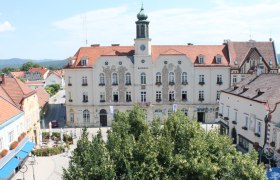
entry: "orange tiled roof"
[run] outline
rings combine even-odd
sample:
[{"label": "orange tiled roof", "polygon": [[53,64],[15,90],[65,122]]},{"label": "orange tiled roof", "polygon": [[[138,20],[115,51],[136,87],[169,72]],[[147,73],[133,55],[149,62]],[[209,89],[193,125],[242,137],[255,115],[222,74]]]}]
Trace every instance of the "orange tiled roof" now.
[{"label": "orange tiled roof", "polygon": [[27,71],[32,72],[38,72],[42,75],[43,75],[49,71],[48,69],[43,67],[38,67],[40,68],[31,68]]},{"label": "orange tiled roof", "polygon": [[10,97],[2,87],[1,85],[0,87],[0,96],[4,97],[3,98],[11,103],[14,103],[12,99]]},{"label": "orange tiled roof", "polygon": [[51,76],[49,75],[54,74],[61,78],[62,78],[62,77],[64,73],[64,71],[62,70],[51,70],[53,71],[49,71],[48,76]]},{"label": "orange tiled roof", "polygon": [[19,77],[24,78],[25,74],[25,72],[24,71],[20,71],[18,72],[10,72],[10,74],[14,77]]},{"label": "orange tiled roof", "polygon": [[237,61],[239,66],[240,65],[241,65],[252,48],[256,48],[268,65],[270,60],[271,62],[272,60],[272,67],[275,68],[277,63],[276,61],[276,57],[275,53],[274,42],[257,42],[252,40],[250,41],[243,42],[229,41],[228,43],[228,47],[231,58],[231,65],[234,66],[234,62]]},{"label": "orange tiled roof", "polygon": [[[193,64],[197,62],[197,58],[199,55],[203,55],[205,59],[204,65],[228,65],[228,61],[229,63],[226,47],[225,45],[156,45],[152,47],[152,59],[154,63],[160,55],[185,55],[192,60]],[[91,67],[95,64],[99,57],[104,56],[134,56],[134,46],[94,46],[92,47],[81,47],[74,56],[75,62],[72,66],[67,66],[64,68],[82,68],[86,66],[81,66],[81,58],[88,58],[88,63],[86,67]],[[215,64],[214,58],[218,54],[222,56],[224,60],[223,60],[221,64]]]},{"label": "orange tiled roof", "polygon": [[22,101],[23,99],[32,95],[37,92],[31,89],[26,85],[18,79],[13,77],[14,78],[5,77],[5,83],[1,83],[0,85],[5,91],[17,106],[20,107],[22,106]]},{"label": "orange tiled roof", "polygon": [[49,100],[49,95],[45,90],[43,87],[40,87],[35,90],[37,94],[39,102],[39,106],[41,107],[45,107],[44,106]]},{"label": "orange tiled roof", "polygon": [[41,85],[42,84],[43,86],[44,82],[45,81],[27,81],[23,83],[29,85],[35,84],[33,85]]},{"label": "orange tiled roof", "polygon": [[12,104],[1,96],[0,97],[0,105],[1,109],[0,114],[0,124],[1,124],[10,118],[22,112],[23,111],[21,111],[17,108],[16,107],[14,104]]}]

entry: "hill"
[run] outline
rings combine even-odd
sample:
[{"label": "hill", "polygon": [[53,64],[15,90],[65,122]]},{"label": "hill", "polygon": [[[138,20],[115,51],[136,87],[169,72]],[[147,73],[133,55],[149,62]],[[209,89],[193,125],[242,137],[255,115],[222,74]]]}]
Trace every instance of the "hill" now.
[{"label": "hill", "polygon": [[66,64],[66,60],[50,60],[52,59],[37,60],[23,59],[17,58],[14,58],[10,59],[0,59],[0,70],[5,67],[9,67],[18,68],[22,66],[25,63],[29,61],[40,64],[40,66],[50,68],[50,67],[55,68],[61,68]]}]

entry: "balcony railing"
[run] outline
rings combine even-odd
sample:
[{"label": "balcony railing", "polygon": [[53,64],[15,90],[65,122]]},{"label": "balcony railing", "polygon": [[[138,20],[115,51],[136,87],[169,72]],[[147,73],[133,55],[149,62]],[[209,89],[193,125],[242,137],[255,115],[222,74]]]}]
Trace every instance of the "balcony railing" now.
[{"label": "balcony railing", "polygon": [[204,85],[205,83],[206,82],[203,81],[199,82],[199,85]]},{"label": "balcony railing", "polygon": [[72,86],[72,83],[68,83],[68,86]]},{"label": "balcony railing", "polygon": [[217,81],[218,86],[219,85],[222,85],[224,83],[221,81]]},{"label": "balcony railing", "polygon": [[128,82],[124,84],[127,85],[127,86],[132,84],[130,83],[132,82]]},{"label": "balcony railing", "polygon": [[158,86],[159,86],[163,83],[159,82],[154,83]]},{"label": "balcony railing", "polygon": [[228,121],[230,119],[228,117],[224,117],[224,120]]},{"label": "balcony railing", "polygon": [[85,102],[87,102],[89,101],[85,99],[81,102],[87,103]]},{"label": "balcony railing", "polygon": [[260,137],[260,134],[256,132],[255,135],[255,136]]},{"label": "balcony railing", "polygon": [[100,102],[105,102],[105,100],[100,100]]},{"label": "balcony railing", "polygon": [[171,81],[172,82],[169,82],[170,87],[171,86],[175,85],[175,82]]},{"label": "balcony railing", "polygon": [[161,99],[156,99],[156,102],[161,102],[163,100]]},{"label": "balcony railing", "polygon": [[88,84],[87,83],[83,83],[82,86],[88,86]]},{"label": "balcony railing", "polygon": [[105,86],[105,83],[99,83],[99,86]]},{"label": "balcony railing", "polygon": [[69,102],[73,102],[73,100],[71,99],[69,99]]},{"label": "balcony railing", "polygon": [[182,85],[188,85],[188,83],[189,82],[186,81],[182,82]]},{"label": "balcony railing", "polygon": [[231,123],[236,125],[237,123],[237,121],[233,120],[235,121],[231,121],[233,122]]},{"label": "balcony railing", "polygon": [[204,101],[204,98],[200,98],[197,100],[201,101]]},{"label": "balcony railing", "polygon": [[248,130],[248,127],[244,126],[243,125],[242,129],[247,130]]},{"label": "balcony railing", "polygon": [[112,83],[113,87],[114,86],[118,85],[118,83]]}]

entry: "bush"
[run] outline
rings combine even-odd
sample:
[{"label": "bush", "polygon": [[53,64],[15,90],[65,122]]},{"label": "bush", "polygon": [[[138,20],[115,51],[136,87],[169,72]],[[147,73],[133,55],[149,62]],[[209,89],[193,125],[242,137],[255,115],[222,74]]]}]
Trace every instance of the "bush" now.
[{"label": "bush", "polygon": [[20,134],[18,138],[18,142],[20,142],[26,135],[26,133],[24,132]]},{"label": "bush", "polygon": [[17,147],[19,143],[17,141],[13,141],[15,142],[12,142],[10,146],[10,150],[12,150],[16,148]]},{"label": "bush", "polygon": [[0,158],[1,158],[7,155],[8,151],[7,149],[3,149],[0,154]]},{"label": "bush", "polygon": [[63,152],[64,152],[64,146],[59,146],[57,147],[49,148],[37,149],[32,151],[32,154],[38,156],[50,156],[59,154]]}]

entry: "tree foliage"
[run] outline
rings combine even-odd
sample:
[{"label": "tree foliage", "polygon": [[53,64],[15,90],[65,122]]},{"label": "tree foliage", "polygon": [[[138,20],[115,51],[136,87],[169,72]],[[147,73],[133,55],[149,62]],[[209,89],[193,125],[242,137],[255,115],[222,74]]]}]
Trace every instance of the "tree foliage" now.
[{"label": "tree foliage", "polygon": [[264,165],[257,165],[257,153],[253,152],[248,154],[240,154],[233,145],[228,137],[221,135],[216,132],[205,132],[196,121],[189,120],[185,115],[180,112],[173,113],[162,126],[159,120],[154,120],[152,124],[148,125],[145,120],[145,115],[142,109],[136,107],[129,113],[124,113],[120,112],[116,115],[111,129],[108,133],[108,138],[106,143],[102,138],[100,133],[89,141],[86,129],[84,129],[81,139],[78,140],[78,144],[71,157],[68,170],[64,168],[63,179],[165,179],[243,179],[265,179],[265,174]]},{"label": "tree foliage", "polygon": [[18,68],[8,67],[4,67],[1,71],[6,74],[9,74],[11,72],[16,72],[20,70]]},{"label": "tree foliage", "polygon": [[50,85],[45,88],[46,92],[52,96],[57,93],[60,89],[60,85],[58,84],[53,84],[51,85]]},{"label": "tree foliage", "polygon": [[24,63],[21,68],[21,71],[27,71],[31,68],[35,67],[36,68],[40,67],[40,65],[36,63],[34,63],[30,61],[29,61],[25,63]]}]

